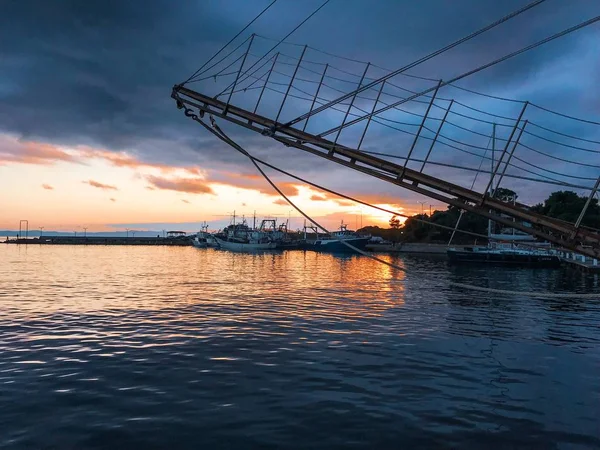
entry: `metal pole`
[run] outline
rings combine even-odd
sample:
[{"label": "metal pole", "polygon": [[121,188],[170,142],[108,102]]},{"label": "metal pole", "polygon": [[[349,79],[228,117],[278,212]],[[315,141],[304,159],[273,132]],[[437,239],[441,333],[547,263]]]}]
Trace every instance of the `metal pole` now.
[{"label": "metal pole", "polygon": [[429,104],[423,117],[422,121],[416,134],[410,149],[407,156],[404,164],[404,168],[397,179],[401,180],[404,175],[404,170],[407,166],[413,151],[415,147],[421,132],[427,119],[428,115],[433,104],[438,91],[443,81],[439,80],[438,84],[435,89],[432,95],[431,100]]},{"label": "metal pole", "polygon": [[447,246],[451,246],[450,245],[454,237],[459,225],[461,220],[464,213],[464,210],[461,209],[460,212],[459,217],[456,222],[455,227],[452,233],[448,243]]},{"label": "metal pole", "polygon": [[253,113],[256,113],[257,110],[262,97],[266,87],[268,83],[272,72],[274,68],[279,55],[279,52],[277,52],[274,57],[273,63],[270,69],[265,82],[260,93],[257,103],[254,109]]},{"label": "metal pole", "polygon": [[432,142],[429,149],[427,154],[423,162],[420,172],[422,172],[432,151],[434,146],[436,143],[443,126],[452,106],[454,101],[454,99],[452,99],[444,115]]},{"label": "metal pole", "polygon": [[282,102],[275,120],[275,122],[278,122],[279,118],[284,106],[285,102],[290,91],[298,70],[300,66],[305,53],[307,48],[307,46],[305,45],[302,52],[294,71],[291,79]]},{"label": "metal pole", "polygon": [[580,226],[586,212],[590,204],[592,199],[598,190],[598,189],[600,185],[600,177],[599,177],[596,182],[583,208],[575,224],[575,232],[573,233],[572,238],[574,238]]},{"label": "metal pole", "polygon": [[[493,186],[494,175],[493,171],[494,167],[495,153],[495,141],[496,125],[494,122],[492,132],[492,150],[491,154],[492,154],[491,162],[490,175],[491,183]],[[490,243],[490,239],[492,234],[493,228],[492,220],[488,218],[488,246]],[[491,196],[491,187],[489,193]]]},{"label": "metal pole", "polygon": [[224,112],[226,113],[228,108],[234,91],[238,81],[247,57],[249,53],[255,35],[254,32],[251,36],[247,51],[246,52],[243,58],[235,80],[233,85],[229,94],[228,100],[227,100]]},{"label": "metal pole", "polygon": [[506,144],[500,157],[493,171],[492,170],[492,175],[489,182],[487,186],[483,192],[481,203],[484,203],[489,190],[492,186],[492,182],[498,170],[511,142],[515,132],[527,107],[529,102],[527,101],[524,105],[517,120],[515,125],[511,131],[509,138],[506,142]]},{"label": "metal pole", "polygon": [[44,236],[43,235],[43,231],[44,227],[39,227],[40,229],[40,237]]},{"label": "metal pole", "polygon": [[514,153],[521,137],[528,122],[529,121],[525,120],[517,138],[514,142],[513,147],[505,164],[502,172],[494,190],[494,194],[497,191],[504,176]]},{"label": "metal pole", "polygon": [[[353,104],[355,100],[358,93],[355,93],[346,112],[341,126],[338,131],[334,140],[334,144],[337,144],[339,137],[353,106]],[[359,82],[358,87],[360,89],[370,66],[370,62],[367,64],[365,69]]]},{"label": "metal pole", "polygon": [[385,83],[385,81],[383,81],[379,90],[372,109],[371,114],[368,119],[364,130],[358,145],[357,150],[360,150],[360,148],[365,137],[372,118],[372,114],[375,110],[379,101],[380,96],[383,91]]},{"label": "metal pole", "polygon": [[[313,110],[315,104],[318,98],[319,93],[323,82],[325,77],[326,72],[328,69],[328,64],[326,64],[317,89],[311,105],[310,110],[309,112]],[[305,131],[307,125],[310,118],[310,115],[306,120],[303,127],[302,131]]]}]

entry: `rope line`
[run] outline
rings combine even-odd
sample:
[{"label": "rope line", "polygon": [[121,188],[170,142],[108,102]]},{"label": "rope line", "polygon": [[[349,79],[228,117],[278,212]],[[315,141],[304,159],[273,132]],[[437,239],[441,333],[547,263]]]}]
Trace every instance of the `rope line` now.
[{"label": "rope line", "polygon": [[231,43],[238,37],[259,18],[269,9],[275,4],[277,0],[274,0],[266,7],[240,31],[226,44],[216,53],[202,66],[187,79],[183,84],[185,84],[198,74],[199,74],[202,69],[207,65],[222,51]]},{"label": "rope line", "polygon": [[[192,119],[199,123],[206,129],[221,140],[248,158],[263,177],[276,192],[284,199],[299,213],[317,227],[326,233],[331,234],[328,230],[321,225],[308,215],[283,193],[281,189],[273,182],[260,166],[258,161],[246,150],[226,135],[220,128],[212,116],[210,117],[212,128],[206,124],[190,109],[186,109],[186,115],[190,115]],[[530,297],[545,298],[592,298],[596,299],[600,294],[596,293],[592,294],[572,293],[540,292],[529,292],[499,289],[490,288],[462,283],[448,281],[447,285],[475,291],[511,295],[526,295]],[[349,248],[364,256],[398,270],[407,274],[415,274],[398,265],[384,260],[366,252],[354,246],[342,239],[335,239]]]},{"label": "rope line", "polygon": [[[513,167],[524,172],[544,178],[544,180],[518,176],[511,174],[506,174],[507,177],[552,184],[560,186],[586,190],[591,190],[591,187],[579,185],[562,181],[530,170],[519,166],[511,162],[508,167]],[[382,117],[372,118],[373,122],[385,127],[413,136],[417,134],[385,123],[380,121],[383,120],[395,123],[404,123]],[[438,139],[437,142],[442,145],[479,158],[482,154],[469,151]],[[596,178],[581,177],[568,174],[562,174],[534,166],[534,167],[546,172],[554,173],[567,178],[582,178],[580,179],[595,181]],[[406,159],[403,157],[384,153],[370,152],[373,154],[401,159]],[[307,101],[312,101],[312,99],[292,94],[289,94],[289,97]],[[467,170],[476,170],[472,168],[438,163],[438,165],[443,165],[447,167],[461,168]],[[267,86],[265,89],[283,95],[286,93]],[[345,111],[335,107],[330,108],[341,113],[345,113]],[[287,83],[281,83],[273,82],[273,84],[287,86]],[[361,117],[357,114],[351,112],[349,115],[355,117]],[[430,140],[434,139],[427,136],[421,136],[423,139]],[[293,89],[303,92],[304,91],[292,85]],[[316,103],[324,104],[320,97]],[[468,145],[461,142],[462,141],[451,140],[461,144]],[[485,159],[491,160],[491,158],[484,156]],[[429,127],[423,127],[430,131]],[[342,103],[339,105],[349,106]],[[415,124],[405,124],[409,126]],[[515,159],[521,159],[515,156]],[[238,91],[243,91],[243,88]],[[366,111],[362,110],[361,111],[366,113]],[[524,161],[525,164],[530,164]],[[438,136],[445,137],[443,135]]]}]

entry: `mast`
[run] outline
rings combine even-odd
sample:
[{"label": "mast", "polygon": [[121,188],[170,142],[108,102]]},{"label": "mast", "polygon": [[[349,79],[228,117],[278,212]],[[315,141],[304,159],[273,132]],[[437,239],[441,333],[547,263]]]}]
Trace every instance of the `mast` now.
[{"label": "mast", "polygon": [[[496,125],[494,122],[492,133],[492,149],[491,156],[492,154],[491,163],[491,176],[490,189],[489,193],[491,197],[493,191],[494,171],[495,148]],[[488,245],[489,243],[489,239],[492,233],[492,223],[491,219],[488,219]]]}]

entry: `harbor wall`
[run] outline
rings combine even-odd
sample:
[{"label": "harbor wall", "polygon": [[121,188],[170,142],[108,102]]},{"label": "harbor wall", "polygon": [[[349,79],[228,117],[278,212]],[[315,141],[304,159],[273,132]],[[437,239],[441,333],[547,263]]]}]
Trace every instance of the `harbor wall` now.
[{"label": "harbor wall", "polygon": [[375,252],[398,253],[409,253],[432,254],[446,254],[447,246],[446,244],[418,243],[397,243],[393,244],[371,244],[367,245],[367,250]]}]

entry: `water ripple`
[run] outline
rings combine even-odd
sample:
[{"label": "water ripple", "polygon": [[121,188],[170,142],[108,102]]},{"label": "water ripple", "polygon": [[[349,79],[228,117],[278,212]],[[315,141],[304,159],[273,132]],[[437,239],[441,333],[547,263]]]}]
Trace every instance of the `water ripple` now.
[{"label": "water ripple", "polygon": [[496,288],[554,291],[598,288],[598,277],[559,271],[530,271],[447,267],[445,262],[434,259],[384,256],[411,271],[409,275],[365,258],[298,252],[246,255],[189,248],[4,246],[0,248],[0,411],[0,448],[366,448],[417,448],[599,448],[600,398],[600,301],[560,300],[470,293],[448,286],[448,281],[483,284]]}]

